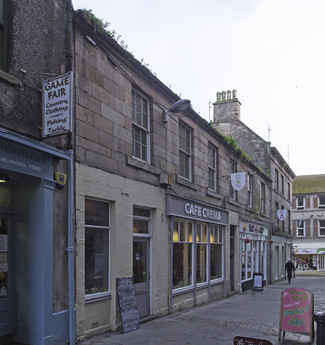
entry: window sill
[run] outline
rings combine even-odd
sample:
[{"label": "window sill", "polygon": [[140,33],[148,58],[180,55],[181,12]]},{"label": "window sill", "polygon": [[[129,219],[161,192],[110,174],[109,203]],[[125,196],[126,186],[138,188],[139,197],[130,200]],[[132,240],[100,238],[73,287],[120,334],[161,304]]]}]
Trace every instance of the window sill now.
[{"label": "window sill", "polygon": [[21,88],[23,88],[23,85],[21,81],[17,78],[12,75],[9,74],[1,70],[0,71],[0,79],[7,81],[9,83],[14,86]]},{"label": "window sill", "polygon": [[154,166],[150,165],[150,164],[132,157],[127,157],[127,164],[134,167],[141,169],[154,174],[159,175],[161,171],[161,170]]},{"label": "window sill", "polygon": [[173,296],[178,295],[185,293],[187,293],[193,291],[194,286],[189,286],[187,287],[183,287],[174,289],[172,292],[172,294]]},{"label": "window sill", "polygon": [[235,206],[240,207],[240,206],[239,202],[230,198],[228,199],[228,203]]},{"label": "window sill", "polygon": [[206,192],[207,195],[215,198],[220,200],[223,199],[223,196],[220,194],[210,189],[207,189]]},{"label": "window sill", "polygon": [[85,304],[99,301],[109,299],[111,298],[111,294],[108,292],[104,292],[102,293],[93,294],[89,295],[85,295]]},{"label": "window sill", "polygon": [[197,189],[196,185],[192,182],[179,175],[177,175],[177,180],[176,178],[177,183],[181,184],[192,189],[196,191]]}]

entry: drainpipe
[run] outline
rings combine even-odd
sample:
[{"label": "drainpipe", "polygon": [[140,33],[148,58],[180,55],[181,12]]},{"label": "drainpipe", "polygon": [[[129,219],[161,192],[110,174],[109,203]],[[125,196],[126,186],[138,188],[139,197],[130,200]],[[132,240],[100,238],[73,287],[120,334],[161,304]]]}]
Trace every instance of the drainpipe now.
[{"label": "drainpipe", "polygon": [[68,194],[68,245],[66,249],[68,256],[69,293],[69,345],[75,344],[76,335],[75,332],[75,324],[74,301],[74,269],[73,265],[74,261],[73,240],[73,228],[74,210],[73,197],[74,193],[73,162],[73,152],[71,149],[69,152],[70,156],[69,165],[69,171]]}]

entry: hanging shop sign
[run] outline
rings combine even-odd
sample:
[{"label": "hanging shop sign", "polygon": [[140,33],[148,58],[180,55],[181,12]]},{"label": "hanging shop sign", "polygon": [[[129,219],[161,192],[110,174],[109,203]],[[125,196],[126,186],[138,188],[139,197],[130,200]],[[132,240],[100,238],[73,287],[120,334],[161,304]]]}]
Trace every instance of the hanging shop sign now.
[{"label": "hanging shop sign", "polygon": [[73,73],[69,71],[69,73],[45,80],[42,85],[42,137],[54,136],[66,133],[71,131],[72,105],[73,105],[72,98],[73,77]]},{"label": "hanging shop sign", "polygon": [[285,335],[285,331],[288,331],[296,333],[302,333],[310,335],[310,342],[312,342],[312,338],[314,338],[314,326],[313,319],[314,301],[314,297],[313,293],[305,289],[301,288],[289,288],[283,291],[282,290],[281,301],[280,318],[279,327],[279,335],[278,339],[281,340],[281,331],[283,331],[283,336]]},{"label": "hanging shop sign", "polygon": [[288,210],[277,210],[277,214],[278,218],[280,221],[284,221],[286,219],[287,211]]},{"label": "hanging shop sign", "polygon": [[237,191],[239,191],[245,186],[246,176],[245,172],[242,172],[238,173],[232,173],[231,176],[231,184],[233,188]]},{"label": "hanging shop sign", "polygon": [[226,225],[228,224],[228,213],[224,211],[218,209],[206,204],[187,199],[174,196],[169,194],[167,197],[167,214],[170,215],[186,218],[203,221],[221,224]]}]

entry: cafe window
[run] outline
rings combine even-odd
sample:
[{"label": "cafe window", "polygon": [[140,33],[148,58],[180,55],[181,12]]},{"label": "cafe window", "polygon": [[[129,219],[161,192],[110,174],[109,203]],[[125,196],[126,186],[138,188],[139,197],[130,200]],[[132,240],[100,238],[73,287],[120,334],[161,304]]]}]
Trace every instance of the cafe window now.
[{"label": "cafe window", "polygon": [[197,264],[196,273],[197,277],[196,279],[196,283],[202,283],[207,282],[207,258],[208,250],[207,252],[208,244],[207,223],[197,223],[196,246],[196,256]]},{"label": "cafe window", "polygon": [[109,234],[110,228],[109,203],[92,199],[86,199],[85,202],[85,294],[87,295],[94,296],[94,294],[98,294],[107,293],[109,290]]},{"label": "cafe window", "polygon": [[223,227],[219,225],[210,225],[210,280],[222,279],[223,277]]},{"label": "cafe window", "polygon": [[193,253],[193,224],[191,221],[181,220],[175,220],[173,223],[173,289],[189,287],[193,285],[192,273]]}]

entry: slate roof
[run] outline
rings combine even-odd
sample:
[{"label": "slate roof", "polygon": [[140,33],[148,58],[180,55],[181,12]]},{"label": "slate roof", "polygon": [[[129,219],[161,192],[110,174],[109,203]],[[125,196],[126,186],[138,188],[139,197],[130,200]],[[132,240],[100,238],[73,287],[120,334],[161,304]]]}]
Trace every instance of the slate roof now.
[{"label": "slate roof", "polygon": [[293,194],[302,194],[319,193],[324,192],[325,194],[325,174],[320,174],[316,175],[308,175],[296,176],[296,177],[293,182],[292,190]]}]

